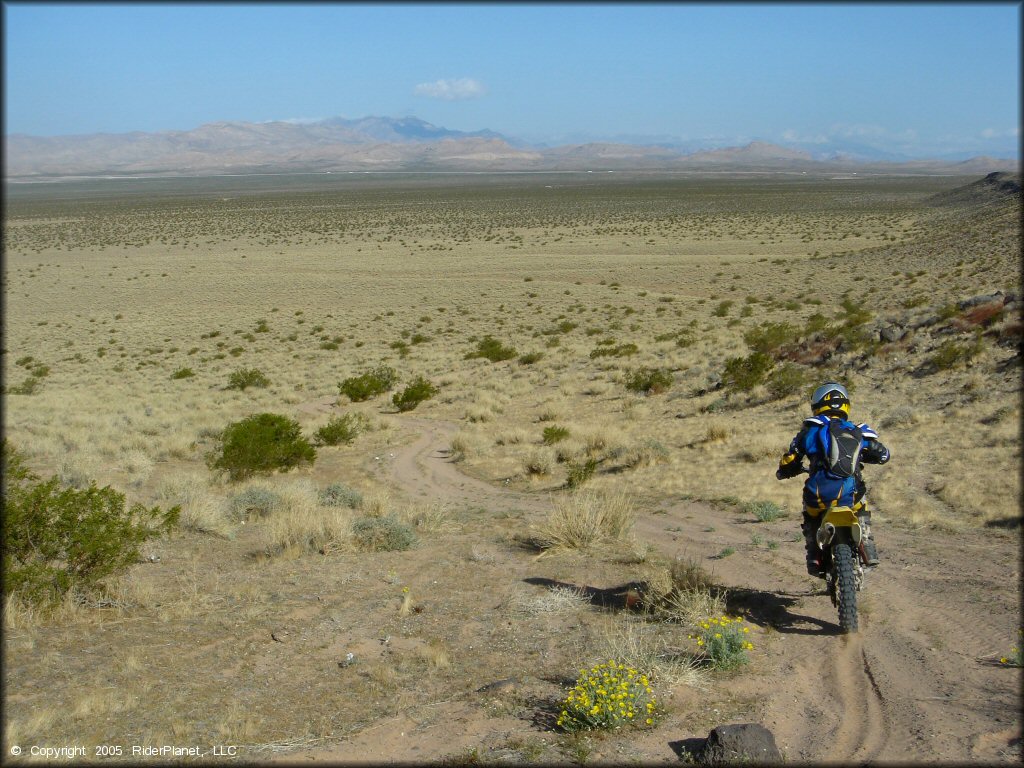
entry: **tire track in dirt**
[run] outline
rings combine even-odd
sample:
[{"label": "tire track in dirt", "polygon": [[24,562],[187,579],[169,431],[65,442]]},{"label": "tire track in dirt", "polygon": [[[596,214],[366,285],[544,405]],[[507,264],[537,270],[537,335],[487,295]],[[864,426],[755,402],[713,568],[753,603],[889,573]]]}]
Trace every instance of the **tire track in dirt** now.
[{"label": "tire track in dirt", "polygon": [[[829,701],[816,701],[826,706],[824,712],[809,720],[820,725],[798,736],[800,752],[818,756],[822,746],[829,745],[828,753],[871,760],[881,753],[889,736],[880,692],[870,673],[870,667],[859,639],[849,642],[825,664],[825,680],[820,679],[822,670],[817,659],[820,653],[819,643],[812,637],[804,637],[796,656],[805,660],[794,670],[798,679],[817,681],[807,692],[807,696],[818,694],[824,689],[829,692]],[[397,450],[390,467],[392,480],[407,493],[421,498],[453,500],[496,507],[512,505],[541,509],[542,501],[535,496],[507,490],[463,474],[451,459],[450,441],[458,425],[422,419],[407,419],[403,424],[419,433],[413,442]],[[707,505],[683,501],[672,506],[662,515],[641,515],[635,527],[636,535],[670,556],[678,556],[678,549],[664,533],[667,521],[687,517],[701,519],[722,516]],[[771,576],[765,567],[744,574],[748,581],[767,583],[778,580],[779,563]],[[700,558],[709,556],[708,542],[697,539],[687,541],[686,547],[693,546]],[[787,559],[782,570],[787,578],[799,577],[801,568],[791,567]],[[840,713],[833,726],[821,723],[823,713]],[[829,620],[810,617],[810,625],[825,626]],[[822,727],[832,736],[822,741]]]},{"label": "tire track in dirt", "polygon": [[763,661],[773,666],[775,671],[762,692],[764,718],[791,759],[844,762],[851,760],[869,762],[883,756],[892,733],[887,703],[864,649],[864,635],[840,636],[835,610],[818,580],[811,590],[802,586],[810,582],[804,571],[802,543],[795,543],[774,555],[750,548],[750,525],[707,505],[684,502],[670,507],[664,515],[643,517],[636,526],[649,541],[661,542],[660,549],[668,555],[672,547],[665,544],[664,530],[679,527],[679,521],[699,530],[712,530],[713,542],[700,542],[695,550],[705,557],[724,548],[748,549],[748,557],[711,555],[714,580],[738,597],[753,622],[773,631],[772,644],[763,649],[771,655]]},{"label": "tire track in dirt", "polygon": [[881,692],[872,674],[863,646],[863,638],[859,635],[844,636],[842,649],[831,655],[832,665],[825,681],[833,696],[839,703],[839,724],[830,745],[837,755],[847,756],[859,762],[871,762],[882,752],[889,738],[888,721]]},{"label": "tire track in dirt", "polygon": [[418,435],[411,444],[396,449],[394,458],[389,467],[391,478],[395,484],[411,497],[427,500],[453,501],[470,504],[487,506],[496,511],[514,508],[537,510],[543,508],[543,500],[534,495],[499,488],[461,472],[453,458],[450,446],[452,437],[458,430],[458,425],[434,420],[409,418],[402,421],[403,425]]},{"label": "tire track in dirt", "polygon": [[[979,649],[1002,634],[1010,643],[1020,619],[1011,582],[1019,582],[1010,537],[999,540],[995,559],[989,535],[928,533],[928,542],[919,543],[914,532],[885,530],[880,544],[895,553],[869,574],[860,596],[861,632],[851,638],[839,635],[835,610],[818,584],[808,591],[801,542],[789,542],[774,554],[750,546],[751,532],[796,530],[791,519],[780,528],[752,527],[732,513],[693,501],[674,501],[638,518],[634,530],[638,537],[666,555],[715,560],[711,570],[717,582],[739,594],[749,593],[751,610],[773,637],[765,663],[774,670],[761,682],[764,718],[790,759],[840,762],[931,759],[968,760],[1019,754],[1008,741],[1020,730],[1011,681],[996,668],[978,666]],[[403,419],[403,426],[417,434],[413,442],[396,450],[389,477],[412,497],[542,513],[550,506],[547,498],[505,489],[462,473],[450,454],[450,441],[459,425],[425,419]],[[992,586],[1006,585],[993,611]],[[738,552],[732,558],[714,554],[729,546]]]}]

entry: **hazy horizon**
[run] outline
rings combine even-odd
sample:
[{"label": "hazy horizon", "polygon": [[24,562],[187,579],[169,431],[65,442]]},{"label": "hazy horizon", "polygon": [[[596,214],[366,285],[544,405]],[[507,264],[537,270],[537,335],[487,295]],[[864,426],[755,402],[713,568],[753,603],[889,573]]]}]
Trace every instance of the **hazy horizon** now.
[{"label": "hazy horizon", "polygon": [[535,145],[611,141],[721,147],[761,141],[822,151],[855,147],[907,158],[966,156],[1020,157],[1020,3],[867,6],[862,4],[756,5],[479,4],[317,5],[47,5],[6,2],[4,134],[52,136],[190,130],[211,122],[307,121],[336,117],[416,117],[453,131],[491,130]]}]

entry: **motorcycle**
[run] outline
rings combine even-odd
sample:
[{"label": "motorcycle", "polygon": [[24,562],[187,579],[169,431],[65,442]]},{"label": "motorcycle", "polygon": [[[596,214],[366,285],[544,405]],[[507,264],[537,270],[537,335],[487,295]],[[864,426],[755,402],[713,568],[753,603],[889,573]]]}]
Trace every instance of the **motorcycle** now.
[{"label": "motorcycle", "polygon": [[857,593],[862,589],[864,578],[864,567],[868,562],[863,542],[868,533],[862,527],[853,509],[846,506],[833,506],[826,510],[816,536],[817,545],[822,552],[827,593],[838,610],[840,627],[845,634],[858,632]]}]

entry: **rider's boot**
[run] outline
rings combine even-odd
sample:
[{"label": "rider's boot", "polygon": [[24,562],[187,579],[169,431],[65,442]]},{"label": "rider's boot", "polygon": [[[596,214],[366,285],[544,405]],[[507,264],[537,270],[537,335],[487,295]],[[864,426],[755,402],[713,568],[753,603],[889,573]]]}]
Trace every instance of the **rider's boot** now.
[{"label": "rider's boot", "polygon": [[806,566],[809,576],[824,577],[824,570],[821,551],[816,540],[816,534],[821,521],[813,518],[805,512],[801,526],[804,535],[806,555]]},{"label": "rider's boot", "polygon": [[862,530],[862,541],[867,559],[867,566],[872,567],[879,565],[879,559],[877,550],[873,536],[871,525],[871,514],[866,509],[860,513],[859,518]]}]

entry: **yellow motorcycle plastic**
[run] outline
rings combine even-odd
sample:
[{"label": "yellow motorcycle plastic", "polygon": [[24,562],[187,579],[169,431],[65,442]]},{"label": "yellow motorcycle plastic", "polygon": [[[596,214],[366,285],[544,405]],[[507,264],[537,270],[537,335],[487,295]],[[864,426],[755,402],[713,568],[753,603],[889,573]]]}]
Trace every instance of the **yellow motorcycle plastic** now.
[{"label": "yellow motorcycle plastic", "polygon": [[856,514],[853,509],[847,506],[832,506],[826,512],[816,535],[818,546],[823,550],[832,542],[837,528],[849,528],[851,537],[855,547],[859,546],[862,536],[862,531]]}]

